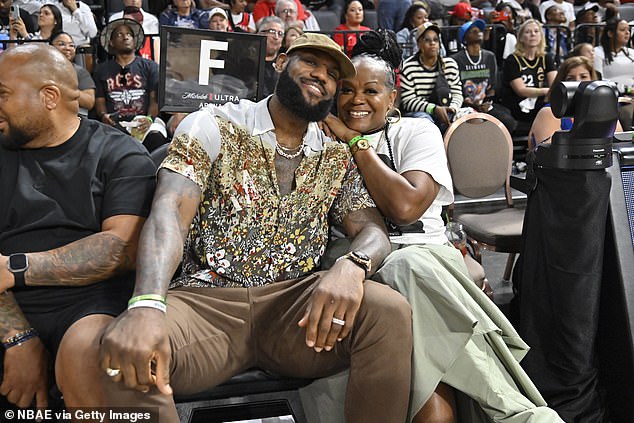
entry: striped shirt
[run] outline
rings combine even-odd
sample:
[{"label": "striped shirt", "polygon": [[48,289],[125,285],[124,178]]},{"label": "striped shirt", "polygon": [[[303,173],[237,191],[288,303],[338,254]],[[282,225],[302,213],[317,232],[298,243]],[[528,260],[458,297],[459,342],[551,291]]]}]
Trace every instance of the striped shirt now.
[{"label": "striped shirt", "polygon": [[[404,61],[402,68],[401,79],[401,107],[406,112],[410,112],[425,111],[426,107],[429,103],[427,100],[432,93],[438,74],[438,70],[428,70],[424,68],[420,60],[420,55],[414,55]],[[443,58],[444,64],[444,75],[451,89],[451,102],[449,106],[457,111],[463,104],[462,85],[459,76],[459,70],[456,62],[450,58]]]}]

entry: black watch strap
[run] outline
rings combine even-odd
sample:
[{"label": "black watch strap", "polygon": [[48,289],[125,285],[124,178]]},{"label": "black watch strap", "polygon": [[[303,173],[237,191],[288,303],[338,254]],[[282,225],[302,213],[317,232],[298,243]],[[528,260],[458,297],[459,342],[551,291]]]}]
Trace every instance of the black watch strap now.
[{"label": "black watch strap", "polygon": [[9,256],[8,264],[8,268],[10,272],[14,275],[14,290],[26,288],[25,281],[25,273],[28,268],[28,259],[25,253],[17,253]]}]

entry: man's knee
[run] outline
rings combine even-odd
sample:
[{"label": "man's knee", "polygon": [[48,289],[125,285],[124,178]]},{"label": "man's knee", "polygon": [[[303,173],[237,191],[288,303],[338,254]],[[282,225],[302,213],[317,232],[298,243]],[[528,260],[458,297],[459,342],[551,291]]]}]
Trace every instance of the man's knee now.
[{"label": "man's knee", "polygon": [[397,332],[411,336],[411,308],[404,296],[386,285],[369,280],[365,282],[363,303],[362,306],[368,314],[372,314],[378,323],[385,326],[388,330],[395,333]]},{"label": "man's knee", "polygon": [[99,342],[104,330],[112,320],[112,316],[102,315],[91,315],[83,318],[74,323],[65,333],[58,350],[55,361],[55,367],[56,381],[61,391],[66,395],[68,390],[86,384],[95,383],[101,374],[99,372]]}]

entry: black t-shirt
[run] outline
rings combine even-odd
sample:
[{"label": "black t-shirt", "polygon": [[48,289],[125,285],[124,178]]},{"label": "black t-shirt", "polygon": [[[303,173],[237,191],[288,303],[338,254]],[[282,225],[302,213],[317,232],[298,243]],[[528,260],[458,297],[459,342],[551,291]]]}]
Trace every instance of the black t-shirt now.
[{"label": "black t-shirt", "polygon": [[534,119],[537,113],[542,107],[544,103],[544,96],[538,97],[534,106],[529,112],[522,111],[520,104],[527,97],[522,97],[516,94],[509,82],[521,77],[526,87],[535,87],[540,88],[549,86],[545,75],[552,71],[556,71],[553,56],[549,54],[530,60],[523,57],[512,54],[505,59],[503,73],[503,83],[502,104],[511,110],[514,117],[521,121],[530,121]]},{"label": "black t-shirt", "polygon": [[101,231],[102,221],[109,217],[122,214],[148,216],[155,185],[155,167],[145,148],[137,141],[115,129],[95,121],[82,119],[79,129],[67,142],[55,147],[29,150],[25,149],[15,151],[0,147],[0,244],[0,253],[5,256],[13,253],[45,251],[59,247]]},{"label": "black t-shirt", "polygon": [[[68,141],[56,147],[30,150],[7,150],[0,146],[0,251],[4,255],[19,252],[37,252],[51,250],[100,232],[103,220],[112,216],[124,214],[142,216],[148,215],[155,184],[155,167],[144,147],[137,141],[115,129],[95,121],[82,119],[80,127]],[[84,286],[28,286],[20,290],[14,290],[15,299],[32,327],[36,328],[42,341],[53,357],[68,327],[86,315],[95,314],[116,315],[123,311],[132,291],[134,272],[127,272],[93,284]],[[91,256],[91,251],[85,251],[87,261]]]},{"label": "black t-shirt", "polygon": [[123,67],[114,60],[110,60],[99,65],[96,69],[93,76],[96,86],[96,98],[105,98],[107,113],[119,112],[118,120],[129,121],[138,115],[148,115],[150,92],[158,92],[159,69],[156,62],[136,56],[133,62]]}]

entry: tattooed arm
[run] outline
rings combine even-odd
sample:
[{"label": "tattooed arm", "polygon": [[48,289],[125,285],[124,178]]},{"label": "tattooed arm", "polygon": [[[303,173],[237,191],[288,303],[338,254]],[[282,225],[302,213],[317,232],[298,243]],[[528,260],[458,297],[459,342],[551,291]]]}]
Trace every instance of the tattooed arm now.
[{"label": "tattooed arm", "polygon": [[31,327],[23,314],[11,292],[5,292],[0,295],[0,339],[3,340]]},{"label": "tattooed arm", "polygon": [[[159,173],[158,183],[149,218],[142,232],[139,247],[139,254],[134,295],[153,294],[166,295],[170,279],[181,260],[184,242],[201,200],[201,190],[197,184],[181,175],[163,168]],[[153,384],[164,394],[171,394],[169,383],[170,349],[163,312],[152,308],[135,308],[125,312],[110,325],[102,338],[101,357],[101,366],[104,370],[108,368],[118,368],[122,372],[111,379],[116,382],[124,381],[127,387],[145,391]],[[152,362],[155,362],[156,374],[152,373]]]},{"label": "tattooed arm", "polygon": [[[25,281],[28,286],[51,285],[62,285],[73,286],[90,284],[107,278],[119,272],[134,268],[137,241],[144,218],[128,215],[120,215],[105,219],[102,224],[102,232],[87,237],[53,250],[35,253],[28,253],[29,267],[25,275]],[[8,401],[20,407],[29,407],[34,399],[37,406],[44,409],[47,405],[48,367],[48,353],[38,336],[6,350],[2,364],[4,373],[0,387],[0,394],[6,397]],[[3,342],[8,338],[31,327],[19,307],[12,293],[5,290],[14,286],[14,278],[7,268],[7,256],[0,256],[0,287],[4,292],[0,293],[0,338]]]},{"label": "tattooed arm", "polygon": [[[4,372],[0,389],[0,394],[6,397],[8,401],[21,407],[28,407],[35,396],[37,407],[47,408],[48,355],[38,336],[25,341],[20,345],[7,349],[4,354],[3,367]],[[0,295],[0,338],[4,341],[9,337],[30,328],[30,324],[26,319],[15,300],[12,292],[5,292]]]},{"label": "tattooed arm", "polygon": [[[52,250],[35,253],[28,253],[29,268],[25,273],[25,285],[30,286],[76,286],[87,285],[107,279],[118,273],[134,269],[138,239],[141,228],[145,219],[141,217],[132,215],[117,215],[105,219],[102,224],[102,232],[97,233]],[[0,255],[0,291],[4,291],[14,286],[14,277],[7,269],[8,257]]]}]

